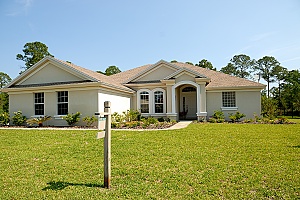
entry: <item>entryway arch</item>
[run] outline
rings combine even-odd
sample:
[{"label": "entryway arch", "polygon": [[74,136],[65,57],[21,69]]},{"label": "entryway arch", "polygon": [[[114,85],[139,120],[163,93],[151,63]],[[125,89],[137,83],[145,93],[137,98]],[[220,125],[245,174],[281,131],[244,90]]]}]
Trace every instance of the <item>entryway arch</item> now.
[{"label": "entryway arch", "polygon": [[[193,86],[195,89],[196,87],[196,110],[195,110],[196,112],[189,116],[195,116],[195,118],[197,117],[197,113],[201,112],[200,111],[200,85],[192,81],[180,81],[172,86],[172,113],[176,113],[177,115],[178,120],[179,118],[180,110],[180,106],[179,104],[181,96],[181,92],[176,92],[176,89],[181,86],[186,85],[186,87]],[[176,94],[178,95],[180,96],[176,96]],[[182,100],[183,102],[183,99]]]}]

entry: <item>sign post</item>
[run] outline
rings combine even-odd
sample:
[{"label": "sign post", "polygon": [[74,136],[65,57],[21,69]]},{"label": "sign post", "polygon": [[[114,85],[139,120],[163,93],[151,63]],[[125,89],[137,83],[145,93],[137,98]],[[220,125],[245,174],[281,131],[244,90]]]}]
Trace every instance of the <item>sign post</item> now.
[{"label": "sign post", "polygon": [[104,110],[105,114],[104,115],[106,119],[104,143],[104,187],[106,188],[110,188],[111,170],[111,107],[111,102],[107,101],[105,101],[104,104]]},{"label": "sign post", "polygon": [[105,137],[104,138],[104,187],[109,189],[110,188],[111,170],[111,107],[111,102],[109,101],[105,101],[104,104],[104,113],[95,113],[95,115],[98,115],[98,128],[100,131],[100,122],[101,116],[104,116],[105,120],[105,131],[98,132],[97,137],[97,139]]}]

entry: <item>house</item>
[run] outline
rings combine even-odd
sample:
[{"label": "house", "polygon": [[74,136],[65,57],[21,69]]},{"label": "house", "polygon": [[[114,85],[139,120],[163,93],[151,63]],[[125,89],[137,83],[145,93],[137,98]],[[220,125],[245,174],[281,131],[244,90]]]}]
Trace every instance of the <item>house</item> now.
[{"label": "house", "polygon": [[91,116],[96,112],[103,112],[103,101],[111,101],[112,107],[112,112],[121,112],[130,109],[138,109],[144,116],[163,117],[177,120],[184,119],[199,119],[211,117],[215,110],[222,110],[228,117],[228,113],[234,113],[238,111],[245,113],[248,118],[252,118],[254,113],[260,114],[261,110],[261,102],[260,91],[265,88],[265,85],[252,81],[235,77],[219,72],[203,68],[180,62],[172,63],[162,60],[154,64],[146,65],[122,72],[111,76],[107,76],[52,57],[45,57],[6,86],[2,91],[9,93],[9,105],[10,115],[19,110],[28,118],[36,116],[49,115],[53,117],[48,125],[66,125],[66,121],[61,118],[68,113],[76,113],[78,110],[84,116]]}]

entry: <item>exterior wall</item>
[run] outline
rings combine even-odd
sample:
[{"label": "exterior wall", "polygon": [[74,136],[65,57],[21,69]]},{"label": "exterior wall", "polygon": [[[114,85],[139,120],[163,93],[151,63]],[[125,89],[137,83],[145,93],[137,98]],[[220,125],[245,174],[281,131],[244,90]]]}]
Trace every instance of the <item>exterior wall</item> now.
[{"label": "exterior wall", "polygon": [[254,113],[258,115],[262,114],[261,113],[261,95],[259,91],[246,91],[242,92],[236,92],[236,98],[238,110],[246,115],[246,118],[252,118],[254,117]]},{"label": "exterior wall", "polygon": [[11,118],[14,114],[13,113],[18,111],[22,111],[23,115],[27,117],[28,118],[30,118],[30,116],[34,115],[34,106],[33,101],[34,103],[34,98],[33,93],[23,93],[19,94],[9,94],[9,110]]},{"label": "exterior wall", "polygon": [[213,115],[215,110],[220,110],[222,106],[222,92],[207,92],[206,97],[207,112],[207,116],[208,118],[212,116]]},{"label": "exterior wall", "polygon": [[[92,116],[98,109],[98,90],[94,89],[95,90],[73,90],[69,91],[69,102],[68,100],[69,108],[69,113],[73,113],[80,112],[81,114],[81,120],[77,125],[86,125],[82,122],[82,118],[86,116]],[[14,112],[19,110],[22,111],[23,115],[29,118],[34,116],[34,92],[27,92],[29,93],[14,94],[10,94],[10,114],[12,118]],[[57,116],[57,92],[53,90],[49,91],[37,91],[35,92],[44,92],[45,102],[44,107],[45,111],[45,115],[51,116],[53,118],[50,120],[45,122],[45,125],[65,126],[67,125],[66,121],[61,118],[61,116]]]},{"label": "exterior wall", "polygon": [[177,83],[183,81],[193,81],[194,83],[195,79],[195,78],[187,74],[182,74],[182,75],[176,78],[175,83]]},{"label": "exterior wall", "polygon": [[42,68],[38,71],[32,76],[31,76],[19,85],[35,84],[40,83],[65,82],[66,81],[78,81],[82,80],[75,76],[57,67],[50,63],[49,63],[44,67]]},{"label": "exterior wall", "polygon": [[[261,100],[260,91],[236,91],[236,105],[237,109],[229,110],[222,110],[225,116],[226,116],[226,120],[229,120],[228,115],[229,117],[229,113],[234,113],[238,111],[245,114],[247,116],[244,118],[253,118],[253,114],[255,113],[260,116],[261,110]],[[207,95],[207,103],[206,101],[208,117],[211,117],[214,113],[215,110],[221,110],[222,104],[222,91],[218,91],[214,92],[208,92]]]},{"label": "exterior wall", "polygon": [[106,101],[110,101],[111,103],[111,111],[112,113],[116,112],[121,113],[124,111],[132,109],[131,108],[131,100],[130,96],[126,96],[119,94],[109,94],[106,92],[102,91],[98,91],[98,100],[99,98],[98,105],[98,111],[100,112],[104,112],[104,102]]},{"label": "exterior wall", "polygon": [[162,67],[157,68],[153,71],[148,74],[147,74],[139,79],[137,80],[142,81],[157,80],[161,80],[168,76],[169,75],[175,72],[176,71],[170,68],[165,66],[160,66]]}]

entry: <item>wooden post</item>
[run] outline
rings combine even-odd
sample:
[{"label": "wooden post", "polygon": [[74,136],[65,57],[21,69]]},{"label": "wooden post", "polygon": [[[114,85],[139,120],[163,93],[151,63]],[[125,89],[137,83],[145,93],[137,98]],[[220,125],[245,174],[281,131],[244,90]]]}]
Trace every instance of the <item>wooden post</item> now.
[{"label": "wooden post", "polygon": [[104,104],[104,110],[106,121],[105,128],[104,147],[104,187],[106,188],[110,188],[111,170],[111,107],[111,102],[109,101],[105,101]]}]

